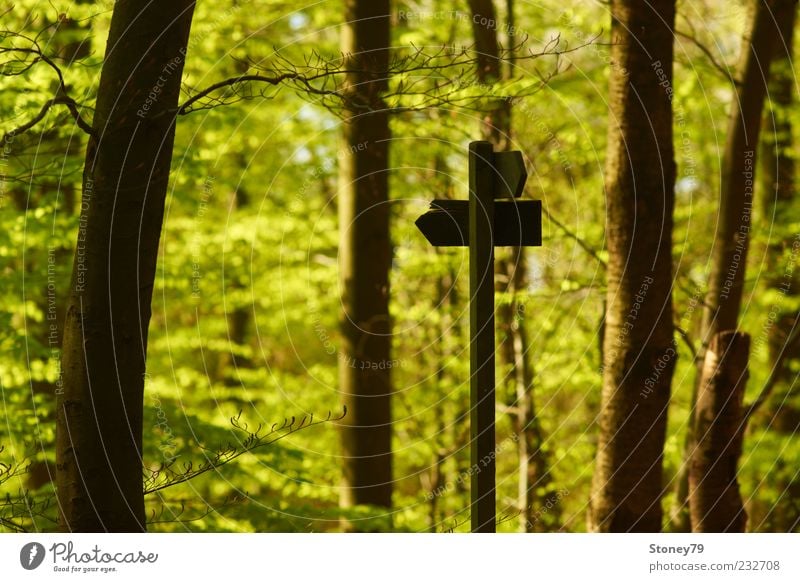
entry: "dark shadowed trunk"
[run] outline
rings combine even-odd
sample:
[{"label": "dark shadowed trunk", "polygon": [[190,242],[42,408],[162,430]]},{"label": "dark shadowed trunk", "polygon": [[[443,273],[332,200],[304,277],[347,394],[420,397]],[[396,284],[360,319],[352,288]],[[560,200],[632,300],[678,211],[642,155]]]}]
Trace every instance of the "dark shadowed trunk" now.
[{"label": "dark shadowed trunk", "polygon": [[772,429],[791,435],[800,431],[800,407],[797,401],[798,391],[793,385],[793,375],[788,364],[800,358],[800,351],[797,340],[791,341],[798,313],[784,305],[796,297],[800,291],[796,267],[796,239],[789,226],[792,222],[792,208],[796,203],[796,168],[792,119],[796,88],[792,57],[797,8],[795,7],[790,17],[780,21],[780,37],[777,42],[776,53],[770,68],[769,99],[760,154],[760,169],[763,173],[764,211],[763,228],[771,230],[773,241],[769,247],[768,266],[772,277],[767,283],[777,294],[778,299],[771,307],[768,319],[768,344],[770,368],[775,367],[776,387],[771,397],[767,422]]},{"label": "dark shadowed trunk", "polygon": [[715,335],[706,352],[703,367],[703,381],[697,397],[694,431],[695,441],[690,462],[689,479],[689,503],[693,532],[740,532],[744,530],[746,518],[736,476],[738,460],[742,450],[742,403],[748,375],[747,366],[750,342],[749,335],[726,330]]},{"label": "dark shadowed trunk", "polygon": [[602,532],[657,531],[661,529],[662,464],[671,379],[677,355],[673,341],[671,253],[675,173],[671,97],[675,0],[660,0],[647,3],[628,0],[612,0],[612,59],[609,91],[610,113],[605,172],[605,185],[607,205],[608,285],[603,347],[604,362],[602,406],[599,417],[599,441],[590,503],[589,530]]},{"label": "dark shadowed trunk", "polygon": [[342,335],[339,369],[340,389],[348,412],[341,424],[341,436],[344,472],[341,500],[343,508],[365,503],[390,508],[392,495],[390,338],[391,326],[389,314],[389,275],[392,253],[389,229],[388,174],[389,118],[381,96],[386,89],[390,38],[390,13],[388,0],[347,0],[342,46],[345,57],[345,68],[353,70],[347,79],[343,150],[340,154],[339,211],[340,245],[339,253],[340,287],[343,308]]},{"label": "dark shadowed trunk", "polygon": [[172,154],[175,118],[169,111],[176,108],[194,4],[192,0],[180,0],[160,4],[130,0],[115,3],[93,124],[95,135],[89,141],[84,172],[80,222],[63,343],[63,390],[58,399],[57,452],[57,480],[61,527],[69,531],[143,531],[145,527],[142,475],[142,428],[146,346],[157,255]]},{"label": "dark shadowed trunk", "polygon": [[738,75],[739,87],[732,104],[722,166],[719,223],[715,236],[709,288],[705,302],[703,339],[706,344],[720,331],[737,329],[744,284],[752,216],[756,151],[758,144],[770,65],[779,32],[776,23],[789,17],[795,0],[758,0],[751,29],[744,40]]},{"label": "dark shadowed trunk", "polygon": [[[494,6],[493,0],[469,0],[472,18],[472,26],[475,48],[478,80],[481,84],[489,86],[500,81],[502,76],[499,58],[499,45],[497,35],[497,17]],[[504,151],[509,149],[510,131],[510,102],[506,100],[493,100],[486,103],[482,119],[480,124],[481,138],[492,143],[495,151]]]}]

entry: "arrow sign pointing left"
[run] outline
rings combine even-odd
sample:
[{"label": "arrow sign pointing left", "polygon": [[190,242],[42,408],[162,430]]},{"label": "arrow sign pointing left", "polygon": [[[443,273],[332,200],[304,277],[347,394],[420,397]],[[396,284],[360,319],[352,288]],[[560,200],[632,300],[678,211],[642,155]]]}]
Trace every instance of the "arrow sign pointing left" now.
[{"label": "arrow sign pointing left", "polygon": [[[541,200],[526,200],[524,201],[498,201],[494,203],[494,226],[492,230],[494,246],[541,246]],[[464,247],[469,246],[470,235],[469,222],[469,204],[467,200],[434,200],[430,206],[430,210],[418,218],[415,223],[421,232],[432,245],[449,247],[460,246]]]}]

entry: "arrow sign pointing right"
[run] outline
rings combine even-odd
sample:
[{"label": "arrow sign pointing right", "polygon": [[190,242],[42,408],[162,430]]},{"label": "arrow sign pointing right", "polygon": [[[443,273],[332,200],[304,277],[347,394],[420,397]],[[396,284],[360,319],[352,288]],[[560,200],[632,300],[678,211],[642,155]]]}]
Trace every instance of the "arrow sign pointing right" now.
[{"label": "arrow sign pointing right", "polygon": [[494,181],[494,198],[518,198],[522,195],[527,177],[527,173],[521,152],[519,151],[494,152],[494,168],[495,172]]}]

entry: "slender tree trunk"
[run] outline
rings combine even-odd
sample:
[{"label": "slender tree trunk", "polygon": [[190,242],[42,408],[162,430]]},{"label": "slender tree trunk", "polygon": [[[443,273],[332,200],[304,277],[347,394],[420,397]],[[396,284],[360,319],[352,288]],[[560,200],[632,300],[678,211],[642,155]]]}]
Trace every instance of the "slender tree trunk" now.
[{"label": "slender tree trunk", "polygon": [[346,68],[353,70],[347,79],[343,148],[339,172],[340,287],[343,310],[339,380],[347,414],[341,426],[344,474],[341,502],[343,508],[365,503],[390,508],[392,493],[390,337],[391,325],[389,310],[389,277],[392,255],[389,227],[388,183],[389,119],[381,94],[386,90],[390,40],[390,9],[388,0],[347,0],[342,44]]},{"label": "slender tree trunk", "polygon": [[[434,405],[436,417],[436,428],[437,440],[441,443],[435,453],[435,458],[431,466],[430,491],[432,495],[429,500],[429,531],[435,533],[440,522],[439,500],[441,493],[440,487],[446,486],[449,478],[446,471],[446,462],[460,444],[456,442],[452,447],[447,447],[446,443],[441,441],[446,438],[448,424],[458,422],[453,419],[447,419],[445,402],[446,397],[442,395]],[[437,280],[437,292],[433,307],[440,309],[447,305],[449,310],[456,309],[458,298],[454,287],[456,278],[454,273],[449,272],[444,275],[440,275]],[[447,357],[442,341],[432,350],[434,355],[432,364],[437,367],[436,378],[436,386],[445,386],[449,379],[449,372],[442,364]],[[439,334],[440,338],[450,333],[455,324],[448,312],[443,312]],[[441,170],[446,176],[446,169],[437,155],[436,166],[442,166]],[[432,176],[431,181],[435,180],[437,176]],[[438,255],[439,248],[435,248]]]},{"label": "slender tree trunk", "polygon": [[[493,0],[469,0],[472,17],[472,24],[477,66],[477,77],[480,84],[491,85],[501,80],[502,74],[499,58],[499,45],[497,35],[497,17]],[[510,137],[510,103],[506,100],[495,100],[488,103],[480,124],[480,128],[483,139],[491,142],[494,146],[495,151],[503,151],[508,149]]]},{"label": "slender tree trunk", "polygon": [[703,367],[703,382],[698,395],[694,427],[695,443],[692,452],[689,474],[689,500],[692,528],[696,532],[740,532],[744,530],[746,518],[736,476],[738,459],[741,453],[743,418],[742,402],[748,375],[747,366],[750,340],[748,335],[732,331],[723,331],[714,337],[706,352]]},{"label": "slender tree trunk", "polygon": [[699,383],[701,379],[700,362],[696,360],[695,365],[699,368],[695,375],[690,402],[691,408],[683,441],[682,462],[678,469],[675,480],[674,491],[675,496],[671,505],[669,515],[669,531],[673,533],[687,533],[691,531],[691,524],[688,501],[689,489],[689,474],[692,451],[695,445],[694,436],[694,427],[696,420],[696,408],[699,391]]},{"label": "slender tree trunk", "polygon": [[613,532],[637,531],[650,532],[661,530],[662,465],[671,379],[676,357],[673,335],[671,286],[672,282],[671,254],[675,169],[673,145],[671,94],[675,0],[659,0],[647,3],[630,0],[612,0],[612,59],[609,91],[610,111],[605,184],[607,203],[608,285],[605,323],[602,407],[599,418],[600,432],[588,523],[590,531]]},{"label": "slender tree trunk", "polygon": [[[46,264],[47,279],[37,302],[41,311],[45,315],[40,325],[29,325],[29,336],[37,335],[41,345],[46,345],[50,351],[45,360],[60,356],[67,299],[61,279],[56,277],[56,265],[66,264],[72,256],[72,248],[53,248],[48,245]],[[44,22],[52,33],[47,40],[48,49],[61,60],[66,70],[74,66],[75,62],[88,56],[91,49],[89,39],[91,21],[78,21],[70,19],[61,19],[51,23],[46,18]],[[12,197],[21,212],[32,212],[49,197],[57,195],[58,204],[55,211],[72,217],[76,212],[75,186],[68,180],[55,180],[45,183],[35,190],[30,185],[12,188]],[[63,151],[65,158],[77,158],[82,151],[82,141],[77,135],[68,139],[58,138],[53,130],[46,130],[41,133],[32,133],[25,136],[33,143],[38,143],[39,151]],[[54,467],[48,461],[32,461],[27,472],[26,486],[32,491],[54,481]],[[57,382],[31,380],[31,391],[56,399],[59,388]],[[51,411],[44,420],[48,422],[55,420],[55,407]],[[47,164],[46,158],[35,158]],[[33,195],[38,189],[38,196]],[[87,3],[85,0],[76,3]]]},{"label": "slender tree trunk", "polygon": [[61,527],[69,531],[142,531],[146,528],[142,480],[142,431],[145,360],[155,269],[172,154],[176,105],[194,5],[192,0],[156,4],[139,0],[116,2],[99,87],[93,126],[96,135],[89,139],[84,172],[80,222],[63,343],[63,390],[58,399],[57,444],[57,485]]},{"label": "slender tree trunk", "polygon": [[756,8],[751,29],[745,37],[738,75],[739,87],[731,107],[727,137],[722,166],[719,225],[716,229],[709,286],[705,302],[703,330],[703,340],[706,345],[720,331],[737,329],[744,284],[752,215],[756,150],[758,144],[770,65],[779,32],[776,23],[789,18],[795,0],[756,0]]},{"label": "slender tree trunk", "polygon": [[[466,445],[465,441],[458,439],[458,431],[449,431],[449,427],[456,428],[465,427],[465,417],[448,417],[449,408],[447,394],[437,393],[434,411],[436,418],[437,449],[430,467],[428,524],[430,533],[436,533],[443,520],[443,512],[440,507],[440,498],[448,483],[456,480],[454,474],[448,471],[448,461],[452,460],[452,464],[456,464],[455,453]],[[438,275],[436,283],[436,295],[431,309],[439,309],[442,315],[437,337],[445,337],[457,332],[457,323],[453,314],[460,313],[462,307],[456,286],[457,272],[450,268],[446,273]],[[443,198],[452,199],[454,187],[444,154],[437,153],[433,160],[433,167],[428,180],[441,193]],[[454,384],[451,371],[443,365],[448,356],[444,342],[439,342],[433,347],[430,365],[436,366],[436,387],[442,387]],[[440,255],[442,251],[438,247],[434,247],[435,254]],[[452,443],[448,444],[447,439],[452,433]]]},{"label": "slender tree trunk", "polygon": [[[221,354],[218,375],[226,385],[233,386],[242,384],[240,369],[250,367],[252,363],[249,358],[240,353],[245,349],[249,333],[253,310],[252,304],[233,306],[226,304],[226,311],[228,346],[228,351]],[[249,210],[252,197],[241,184],[231,194],[229,201],[229,213],[241,214]],[[231,284],[232,289],[239,291],[243,290],[245,284],[234,278]],[[239,165],[242,169],[247,168],[247,161],[241,153],[237,158]]]},{"label": "slender tree trunk", "polygon": [[[743,293],[751,228],[756,167],[756,152],[759,141],[764,104],[767,92],[770,66],[780,31],[777,23],[789,18],[795,0],[756,0],[752,23],[744,37],[737,78],[739,85],[730,110],[728,131],[722,165],[719,223],[715,236],[708,290],[705,300],[702,335],[703,344],[699,361],[703,365],[698,370],[698,400],[704,390],[717,385],[706,374],[712,372],[728,378],[737,370],[717,372],[706,365],[705,349],[711,342],[720,341],[717,334],[737,330]],[[704,487],[713,481],[696,476],[698,489],[686,488],[679,482],[679,495],[686,491],[689,496],[707,497]],[[692,431],[699,425],[699,399],[692,420]],[[689,503],[693,531],[706,526],[694,522],[696,513]],[[736,527],[744,528],[746,519],[731,522],[729,531],[739,531]],[[692,451],[688,451],[689,476],[698,470],[694,467]],[[724,357],[719,365],[737,366],[742,364]],[[700,435],[692,434],[691,439],[694,448]],[[678,508],[686,505],[678,498]],[[740,353],[749,354],[749,349]]]}]

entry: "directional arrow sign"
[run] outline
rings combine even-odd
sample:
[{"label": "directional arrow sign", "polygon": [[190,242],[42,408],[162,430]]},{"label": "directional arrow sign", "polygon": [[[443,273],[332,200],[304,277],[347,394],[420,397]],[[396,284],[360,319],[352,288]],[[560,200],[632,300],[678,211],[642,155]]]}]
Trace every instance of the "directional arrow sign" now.
[{"label": "directional arrow sign", "polygon": [[495,152],[493,166],[495,171],[494,180],[494,198],[518,198],[522,195],[527,177],[527,173],[521,152],[517,151],[507,151],[505,152]]},{"label": "directional arrow sign", "polygon": [[[503,201],[494,203],[494,219],[493,238],[494,246],[541,246],[541,201],[535,200]],[[432,245],[448,247],[469,246],[469,202],[465,200],[434,200],[431,204],[428,212],[420,216],[415,223],[421,232]]]},{"label": "directional arrow sign", "polygon": [[[541,201],[515,201],[522,193],[527,175],[520,152],[494,152],[491,142],[471,142],[469,149],[469,200],[434,200],[429,211],[417,219],[416,225],[433,246],[469,246],[470,282],[470,444],[472,471],[471,476],[471,532],[494,532],[496,528],[495,421],[495,341],[494,308],[494,246],[541,246]],[[499,198],[511,198],[511,201],[495,201]]]}]

